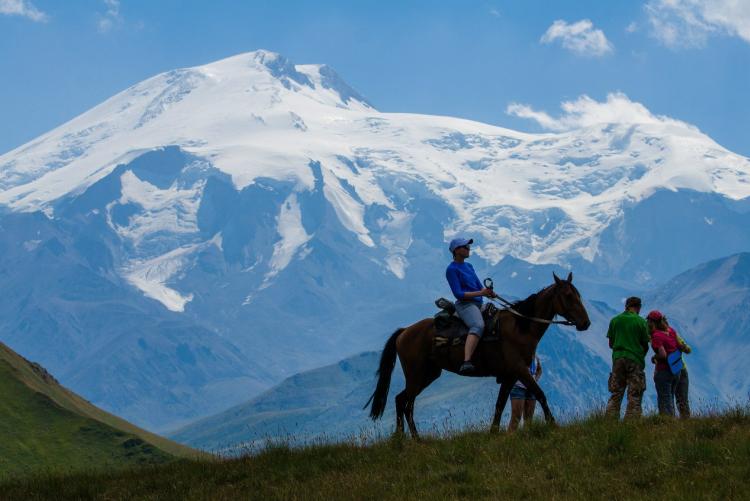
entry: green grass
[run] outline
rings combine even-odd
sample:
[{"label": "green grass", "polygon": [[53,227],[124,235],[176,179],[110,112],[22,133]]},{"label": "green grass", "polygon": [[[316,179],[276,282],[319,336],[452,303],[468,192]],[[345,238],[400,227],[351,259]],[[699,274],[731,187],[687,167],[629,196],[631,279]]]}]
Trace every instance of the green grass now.
[{"label": "green grass", "polygon": [[431,437],[418,442],[399,435],[367,447],[353,444],[317,446],[300,449],[272,446],[258,455],[223,461],[187,460],[160,466],[150,466],[112,472],[38,476],[0,484],[0,493],[11,498],[28,499],[398,499],[587,499],[750,499],[750,411],[739,409],[718,416],[679,421],[649,417],[636,422],[614,422],[596,416],[558,429],[539,423],[513,434],[491,435],[481,430],[448,437]]},{"label": "green grass", "polygon": [[87,470],[105,470],[142,464],[157,464],[174,461],[177,456],[196,456],[197,452],[140,429],[129,423],[98,408],[61,386],[41,367],[25,360],[0,343],[0,480],[43,471],[60,473]]}]

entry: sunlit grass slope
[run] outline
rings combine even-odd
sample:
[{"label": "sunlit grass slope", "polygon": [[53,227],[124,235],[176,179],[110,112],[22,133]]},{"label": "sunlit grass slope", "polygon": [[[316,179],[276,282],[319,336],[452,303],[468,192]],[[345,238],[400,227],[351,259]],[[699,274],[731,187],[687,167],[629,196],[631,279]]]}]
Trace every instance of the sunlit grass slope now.
[{"label": "sunlit grass slope", "polygon": [[84,399],[63,387],[42,367],[26,360],[0,342],[0,478],[31,474],[40,471],[67,471],[88,470],[138,464],[155,464],[173,461],[176,456],[195,456],[195,451],[143,430],[94,406]]},{"label": "sunlit grass slope", "polygon": [[370,446],[351,444],[310,447],[298,450],[277,445],[258,455],[223,461],[188,461],[116,472],[39,477],[0,485],[0,491],[14,498],[139,499],[529,499],[750,499],[750,414],[745,410],[735,410],[719,416],[680,421],[651,418],[632,423],[618,423],[595,417],[557,429],[539,424],[511,435],[470,432],[453,437],[431,438],[418,442],[397,436]]}]

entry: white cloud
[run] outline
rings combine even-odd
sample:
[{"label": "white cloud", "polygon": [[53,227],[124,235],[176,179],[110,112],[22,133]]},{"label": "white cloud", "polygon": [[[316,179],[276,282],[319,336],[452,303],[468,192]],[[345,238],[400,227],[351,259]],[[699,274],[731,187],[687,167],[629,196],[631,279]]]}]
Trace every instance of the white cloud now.
[{"label": "white cloud", "polygon": [[500,11],[494,8],[491,8],[489,11],[490,14],[495,17],[501,17]]},{"label": "white cloud", "polygon": [[506,109],[507,114],[536,121],[542,128],[552,130],[561,130],[560,123],[545,112],[533,110],[530,106],[517,103],[510,103]]},{"label": "white cloud", "polygon": [[555,131],[563,131],[610,123],[625,124],[649,124],[660,123],[692,128],[689,124],[664,116],[652,114],[644,105],[630,100],[624,93],[614,92],[607,95],[606,101],[599,102],[585,95],[573,101],[566,101],[561,103],[562,115],[556,119],[543,111],[537,111],[526,105],[515,103],[510,103],[506,109],[507,114],[536,121],[544,129]]},{"label": "white cloud", "polygon": [[682,47],[702,47],[710,35],[720,34],[739,37],[750,44],[750,1],[744,0],[650,0],[645,7],[651,29],[651,34],[667,46],[675,48]]},{"label": "white cloud", "polygon": [[37,22],[45,22],[49,20],[49,16],[35,7],[29,0],[0,0],[0,15],[16,15],[24,17]]},{"label": "white cloud", "polygon": [[627,33],[633,33],[637,31],[638,30],[638,26],[636,22],[632,22],[628,24],[625,29]]},{"label": "white cloud", "polygon": [[603,56],[613,51],[613,46],[608,40],[602,30],[594,28],[593,24],[588,18],[580,21],[570,24],[562,20],[557,20],[552,24],[541,38],[540,42],[544,44],[549,44],[559,40],[562,46],[571,51],[580,55],[591,56]]},{"label": "white cloud", "polygon": [[97,26],[100,33],[105,33],[111,30],[114,26],[122,21],[119,9],[120,9],[120,0],[103,0],[107,8],[106,13],[102,15],[99,15]]}]

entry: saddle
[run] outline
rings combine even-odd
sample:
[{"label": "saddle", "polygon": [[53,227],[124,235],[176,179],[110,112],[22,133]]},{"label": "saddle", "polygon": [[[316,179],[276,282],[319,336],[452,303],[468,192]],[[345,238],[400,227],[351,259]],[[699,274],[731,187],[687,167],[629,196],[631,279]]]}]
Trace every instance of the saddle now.
[{"label": "saddle", "polygon": [[[463,345],[468,334],[468,328],[457,314],[454,304],[450,301],[444,298],[440,298],[434,302],[440,310],[434,317],[434,322],[436,333],[434,343],[435,347]],[[485,324],[485,329],[483,335],[480,340],[480,343],[489,342],[495,342],[499,340],[499,336],[493,329],[494,325],[493,323],[494,317],[498,309],[493,304],[489,303],[482,308],[482,313]]]}]

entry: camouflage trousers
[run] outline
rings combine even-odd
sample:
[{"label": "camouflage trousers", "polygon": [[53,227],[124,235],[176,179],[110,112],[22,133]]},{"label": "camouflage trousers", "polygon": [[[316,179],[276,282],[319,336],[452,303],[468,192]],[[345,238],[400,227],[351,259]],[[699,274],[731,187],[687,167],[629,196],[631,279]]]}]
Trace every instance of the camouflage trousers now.
[{"label": "camouflage trousers", "polygon": [[624,396],[627,389],[628,400],[625,414],[625,418],[640,417],[642,413],[641,400],[646,387],[645,373],[643,367],[634,361],[626,358],[618,358],[613,363],[612,371],[609,376],[608,387],[611,394],[606,409],[606,415],[619,418],[621,405]]}]

